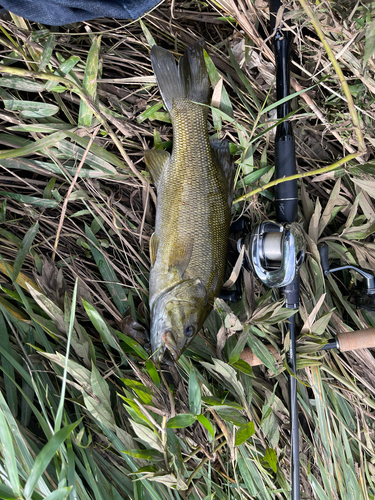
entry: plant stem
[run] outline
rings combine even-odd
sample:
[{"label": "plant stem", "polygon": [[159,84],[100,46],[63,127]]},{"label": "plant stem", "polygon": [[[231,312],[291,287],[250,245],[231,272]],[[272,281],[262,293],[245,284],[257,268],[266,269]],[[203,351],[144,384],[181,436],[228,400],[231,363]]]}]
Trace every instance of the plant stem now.
[{"label": "plant stem", "polygon": [[356,111],[351,93],[347,82],[340,66],[325,36],[317,18],[305,0],[299,0],[301,5],[314,27],[322,43],[333,66],[336,72],[343,89],[348,102],[349,110],[356,133],[359,146],[363,153],[366,151],[366,147],[360,125],[358,115]]},{"label": "plant stem", "polygon": [[[196,474],[203,466],[209,459],[208,457],[205,457],[198,466],[192,473],[189,478],[187,482],[187,486],[189,486],[193,478]],[[213,453],[215,453],[220,450],[223,446],[227,444],[226,440],[221,443],[215,448]]]},{"label": "plant stem", "polygon": [[348,155],[335,163],[325,167],[311,171],[301,173],[297,174],[287,177],[276,179],[268,183],[263,186],[256,189],[239,197],[233,201],[233,204],[244,201],[261,192],[269,188],[284,182],[299,179],[310,176],[317,175],[329,172],[334,170],[338,168],[349,161],[357,157],[363,153],[358,152]]}]

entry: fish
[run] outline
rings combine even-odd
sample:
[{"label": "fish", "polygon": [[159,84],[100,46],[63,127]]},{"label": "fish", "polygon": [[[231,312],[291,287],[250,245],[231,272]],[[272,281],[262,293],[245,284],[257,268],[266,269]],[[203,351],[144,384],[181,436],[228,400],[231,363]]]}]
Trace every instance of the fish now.
[{"label": "fish", "polygon": [[150,332],[152,356],[157,363],[177,361],[182,353],[201,329],[206,318],[213,308],[214,298],[220,294],[225,274],[232,201],[233,167],[228,142],[217,140],[210,142],[207,125],[210,84],[204,58],[205,42],[201,39],[188,48],[177,64],[172,53],[165,49],[155,45],[151,48],[151,63],[165,108],[169,113],[173,129],[173,143],[171,155],[166,151],[152,149],[145,151],[145,162],[157,191],[157,203],[155,223],[155,230],[150,239],[150,255],[151,267],[149,281]]}]

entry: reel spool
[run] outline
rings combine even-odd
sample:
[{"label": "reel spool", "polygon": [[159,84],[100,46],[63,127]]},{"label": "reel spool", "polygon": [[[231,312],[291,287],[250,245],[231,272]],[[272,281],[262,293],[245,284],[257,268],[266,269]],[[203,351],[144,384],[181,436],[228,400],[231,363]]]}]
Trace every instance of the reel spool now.
[{"label": "reel spool", "polygon": [[[271,221],[266,221],[255,228],[254,232],[246,237],[244,241],[246,258],[261,281],[269,288],[282,287],[290,284],[298,275],[299,270],[304,260],[305,252],[305,241],[303,231],[300,225],[296,222],[290,223],[278,223]],[[242,241],[239,239],[238,246],[242,247]]]}]

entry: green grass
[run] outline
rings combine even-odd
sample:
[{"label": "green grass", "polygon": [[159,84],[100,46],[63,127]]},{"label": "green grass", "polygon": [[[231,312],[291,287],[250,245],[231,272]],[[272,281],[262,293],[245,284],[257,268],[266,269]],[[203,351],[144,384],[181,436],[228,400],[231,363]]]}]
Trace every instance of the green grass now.
[{"label": "green grass", "polygon": [[[13,16],[1,22],[2,59],[0,69],[1,126],[0,177],[0,499],[111,499],[283,499],[289,496],[290,452],[285,321],[289,314],[280,298],[246,272],[242,301],[230,306],[218,298],[202,332],[174,367],[156,368],[140,335],[148,325],[148,243],[153,230],[156,194],[143,160],[143,149],[169,147],[173,138],[152,74],[148,51],[154,42],[181,54],[187,45],[204,34],[208,47],[206,60],[214,93],[209,134],[228,138],[237,167],[233,220],[244,214],[251,226],[274,216],[272,181],[275,111],[271,50],[263,44],[268,17],[267,5],[257,4],[257,18],[241,4],[219,2],[175,5],[174,19],[166,3],[135,23],[101,20],[64,27],[55,32]],[[374,18],[367,4],[331,3],[311,4],[320,28],[348,82],[352,102],[348,104],[338,76],[300,3],[293,4],[290,12],[294,33],[292,116],[296,138],[301,203],[299,217],[307,238],[307,258],[301,270],[301,306],[298,313],[298,395],[300,416],[301,498],[374,500],[375,494],[375,360],[370,350],[341,354],[319,352],[319,347],[336,333],[375,326],[375,314],[352,303],[359,276],[349,271],[325,279],[320,266],[317,245],[324,240],[329,246],[331,260],[338,264],[354,264],[374,273],[375,192],[374,131],[375,103]],[[252,369],[239,357],[242,350],[248,344],[266,365]],[[353,158],[361,146],[354,112],[357,116],[368,151]],[[282,356],[275,362],[264,345],[272,344]],[[330,172],[329,167],[350,153],[351,159]],[[235,251],[229,255],[228,276],[236,258]],[[319,168],[319,176],[301,177]]]}]

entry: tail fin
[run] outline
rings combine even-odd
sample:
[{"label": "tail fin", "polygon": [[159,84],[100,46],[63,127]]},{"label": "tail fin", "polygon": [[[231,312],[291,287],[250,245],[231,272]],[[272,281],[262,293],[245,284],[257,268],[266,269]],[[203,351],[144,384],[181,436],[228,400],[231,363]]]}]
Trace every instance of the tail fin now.
[{"label": "tail fin", "polygon": [[204,59],[203,51],[205,44],[204,40],[200,39],[187,49],[185,53],[181,58],[177,67],[174,57],[169,51],[157,46],[153,46],[151,52],[151,61],[159,89],[164,103],[168,111],[171,111],[173,104],[173,99],[182,98],[186,98],[189,100],[206,104],[208,103],[210,83]]}]

